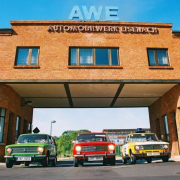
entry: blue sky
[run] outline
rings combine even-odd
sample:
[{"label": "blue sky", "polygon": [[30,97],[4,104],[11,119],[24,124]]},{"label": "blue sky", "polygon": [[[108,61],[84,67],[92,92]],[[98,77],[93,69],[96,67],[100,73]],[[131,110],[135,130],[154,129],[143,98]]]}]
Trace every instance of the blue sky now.
[{"label": "blue sky", "polygon": [[56,120],[56,124],[52,124],[52,135],[60,136],[65,130],[72,130],[87,129],[94,132],[102,132],[103,129],[123,129],[136,128],[140,127],[143,128],[149,128],[149,117],[147,108],[116,108],[112,109],[112,108],[105,109],[101,108],[81,109],[82,108],[74,109],[44,109],[38,108],[34,109],[33,124],[33,128],[38,127],[42,133],[50,133],[50,126],[52,120]]},{"label": "blue sky", "polygon": [[1,0],[0,7],[0,28],[10,28],[10,20],[67,20],[74,5],[80,6],[79,7],[82,12],[82,6],[87,6],[88,10],[90,6],[94,6],[98,9],[99,6],[103,6],[102,16],[101,20],[105,20],[105,16],[104,7],[107,6],[118,6],[118,13],[119,21],[138,22],[158,22],[173,23],[173,30],[180,30],[180,1],[178,0],[118,0],[65,0],[67,1],[59,0]]},{"label": "blue sky", "polygon": [[[11,28],[10,21],[13,20],[67,20],[74,5],[79,6],[79,7],[84,19],[85,17],[83,13],[82,6],[86,6],[89,10],[90,6],[95,6],[97,10],[99,6],[103,6],[103,9],[100,20],[105,21],[105,6],[118,6],[118,11],[117,15],[120,21],[131,22],[151,22],[172,23],[173,25],[172,30],[180,30],[180,0],[107,0],[65,0],[67,1],[59,0],[1,0],[0,5],[0,28]],[[139,108],[119,109],[114,109],[34,109],[33,124],[33,128],[38,127],[42,133],[50,133],[50,124],[51,120],[56,120],[56,124],[53,124],[53,135],[60,136],[64,130],[69,130],[88,129],[92,131],[102,131],[102,129],[113,128],[135,128],[140,127],[145,128],[149,128],[149,123],[148,108]]]}]

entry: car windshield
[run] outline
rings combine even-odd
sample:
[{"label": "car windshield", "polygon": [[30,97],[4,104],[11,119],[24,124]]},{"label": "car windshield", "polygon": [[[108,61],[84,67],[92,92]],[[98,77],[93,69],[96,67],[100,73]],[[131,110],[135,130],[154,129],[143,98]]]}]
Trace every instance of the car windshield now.
[{"label": "car windshield", "polygon": [[136,142],[139,141],[137,142],[144,141],[158,141],[158,139],[156,135],[154,134],[146,134],[142,133],[144,134],[134,134],[130,135],[130,142]]},{"label": "car windshield", "polygon": [[77,142],[107,142],[107,139],[105,134],[81,134],[77,136]]},{"label": "car windshield", "polygon": [[17,143],[48,143],[48,136],[46,135],[37,135],[31,134],[33,135],[22,135],[18,138]]}]

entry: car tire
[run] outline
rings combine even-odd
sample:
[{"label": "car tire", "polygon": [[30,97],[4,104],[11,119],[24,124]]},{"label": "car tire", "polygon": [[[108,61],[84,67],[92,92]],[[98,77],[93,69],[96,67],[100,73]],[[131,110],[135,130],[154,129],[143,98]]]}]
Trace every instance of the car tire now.
[{"label": "car tire", "polygon": [[52,161],[52,167],[55,167],[56,165],[57,159],[55,157]]},{"label": "car tire", "polygon": [[168,162],[169,160],[169,156],[165,156],[163,157],[162,158],[163,163],[164,162]]},{"label": "car tire", "polygon": [[11,160],[6,159],[6,168],[12,168],[13,164],[13,161]]},{"label": "car tire", "polygon": [[110,165],[115,165],[115,156],[112,158],[110,158]]},{"label": "car tire", "polygon": [[78,167],[79,163],[78,159],[74,158],[74,167]]},{"label": "car tire", "polygon": [[44,159],[43,159],[41,163],[43,167],[47,167],[49,163],[49,157],[48,156]]},{"label": "car tire", "polygon": [[152,158],[147,158],[147,162],[150,163],[152,162]]},{"label": "car tire", "polygon": [[24,164],[25,166],[29,166],[30,162],[25,162]]},{"label": "car tire", "polygon": [[83,162],[84,164],[83,160],[78,160],[78,165],[79,167],[83,167]]},{"label": "car tire", "polygon": [[103,161],[103,166],[106,166],[107,164],[107,159],[104,158]]},{"label": "car tire", "polygon": [[136,156],[135,156],[132,154],[131,153],[130,160],[131,164],[136,164]]},{"label": "car tire", "polygon": [[123,157],[122,158],[123,164],[126,164],[127,163],[127,159]]}]

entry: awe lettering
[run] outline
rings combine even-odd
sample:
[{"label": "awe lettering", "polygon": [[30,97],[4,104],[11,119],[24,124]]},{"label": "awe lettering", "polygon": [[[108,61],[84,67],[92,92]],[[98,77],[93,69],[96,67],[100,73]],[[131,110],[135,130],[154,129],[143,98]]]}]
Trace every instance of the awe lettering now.
[{"label": "awe lettering", "polygon": [[[80,6],[74,6],[70,14],[68,19],[71,20],[84,20],[83,16],[84,14],[85,20],[100,20],[102,12],[103,12],[103,6],[99,6],[98,10],[94,7],[96,6],[91,6],[89,10],[89,12],[86,6],[82,6],[83,14],[82,13],[79,7]],[[105,17],[107,21],[111,20],[111,21],[115,20],[119,20],[119,19],[117,15],[118,11],[118,7],[116,6],[105,6]]]}]

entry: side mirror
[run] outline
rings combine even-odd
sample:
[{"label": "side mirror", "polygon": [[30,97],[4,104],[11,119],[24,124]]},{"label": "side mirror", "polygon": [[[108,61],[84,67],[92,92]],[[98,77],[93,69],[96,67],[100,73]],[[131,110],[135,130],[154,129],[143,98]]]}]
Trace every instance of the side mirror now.
[{"label": "side mirror", "polygon": [[72,143],[75,144],[75,141],[73,139]]}]

